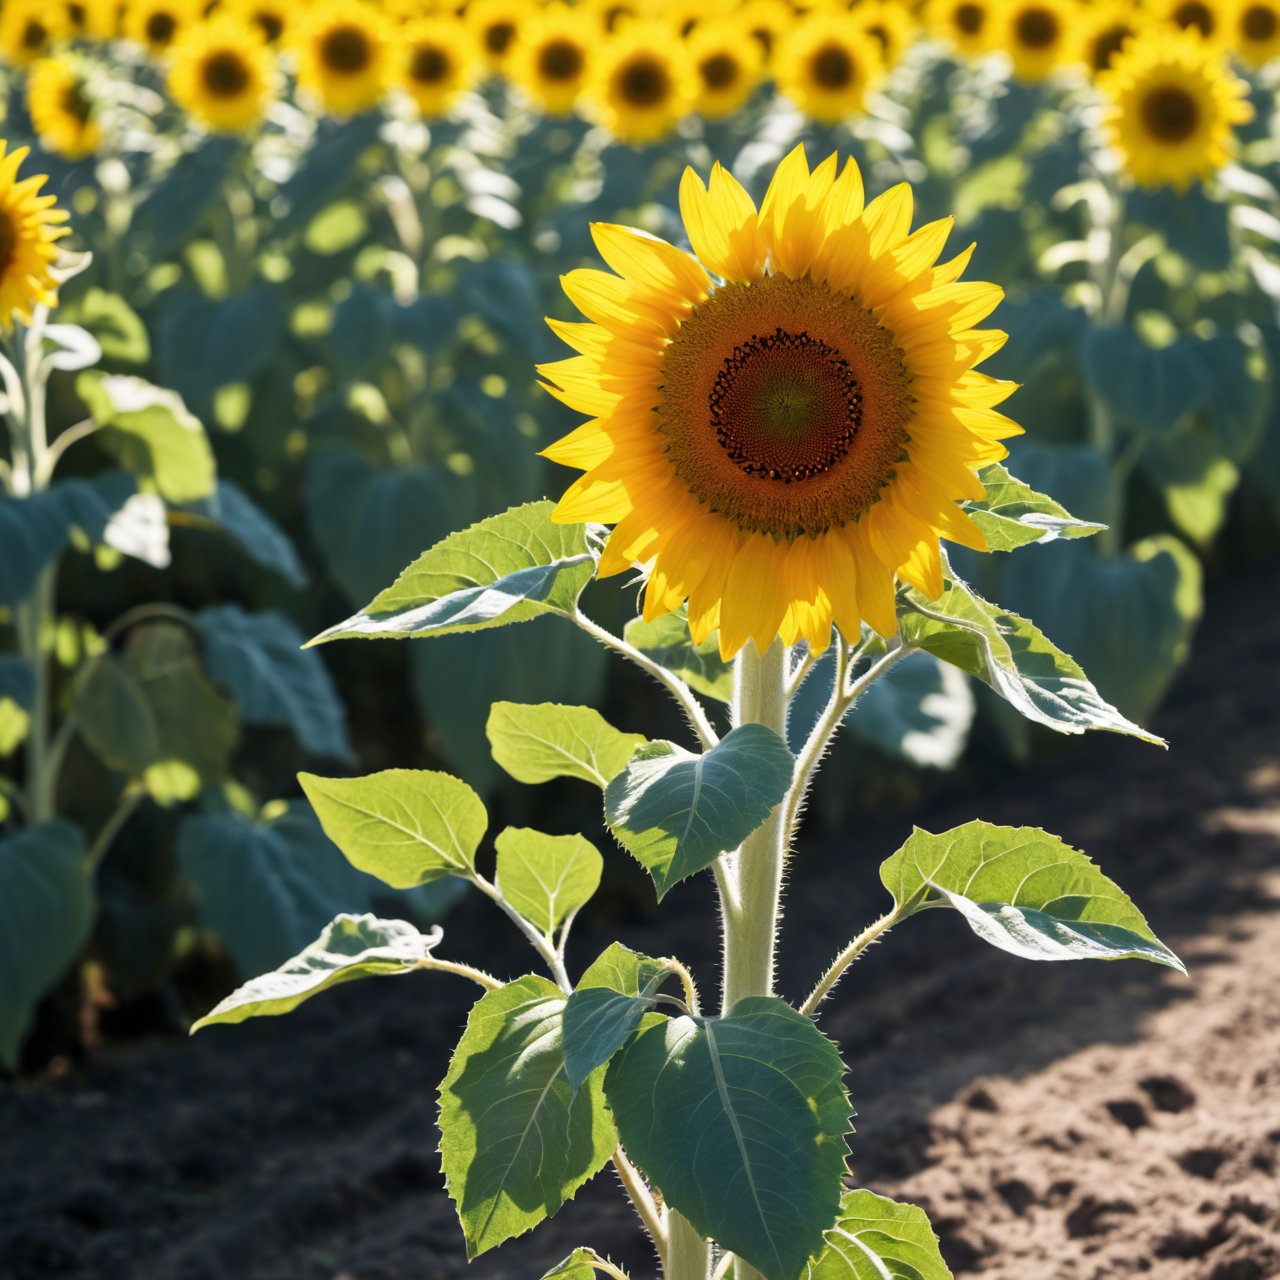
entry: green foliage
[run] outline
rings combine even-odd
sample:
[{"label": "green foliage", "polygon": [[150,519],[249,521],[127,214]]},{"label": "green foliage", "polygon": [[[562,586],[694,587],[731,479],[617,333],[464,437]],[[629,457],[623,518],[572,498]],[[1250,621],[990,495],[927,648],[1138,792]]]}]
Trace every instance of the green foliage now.
[{"label": "green foliage", "polygon": [[724,703],[730,702],[733,694],[733,668],[720,657],[718,637],[712,636],[699,645],[693,645],[684,608],[658,617],[651,623],[637,617],[627,624],[624,637],[632,646],[681,678],[696,692]]},{"label": "green foliage", "polygon": [[638,749],[625,769],[609,783],[605,795],[606,819],[616,838],[650,872],[660,901],[673,885],[709,867],[720,854],[734,849],[766,820],[791,785],[795,761],[785,743],[766,726],[747,724],[734,729],[712,749],[697,756],[669,742],[654,742]]},{"label": "green foliage", "polygon": [[[779,999],[755,996],[738,1002],[724,1018],[654,1018],[609,1065],[604,1088],[628,1156],[661,1188],[667,1202],[700,1231],[747,1261],[769,1280],[793,1280],[818,1249],[839,1208],[852,1111],[842,1082],[844,1066],[835,1047],[810,1020]],[[658,1091],[655,1081],[678,1078],[679,1086]]]},{"label": "green foliage", "polygon": [[1101,531],[1102,525],[1075,519],[1058,503],[1015,478],[1001,464],[990,464],[979,474],[988,492],[981,502],[967,504],[968,513],[986,538],[988,550],[1007,552],[1029,544],[1049,542],[1061,537],[1071,539],[1091,536]]},{"label": "green foliage", "polygon": [[615,729],[593,708],[543,704],[535,705],[495,702],[490,711],[486,731],[496,762],[517,781],[533,785],[564,776],[590,781],[603,788],[623,769],[635,750],[647,740],[641,735],[624,733]]},{"label": "green foliage", "polygon": [[441,1157],[450,1196],[454,1200],[472,1258],[524,1232],[551,1215],[608,1162],[617,1140],[597,1075],[576,1091],[568,1083],[563,1056],[562,1025],[565,997],[553,984],[531,974],[483,996],[475,1005],[440,1090]]},{"label": "green foliage", "polygon": [[18,834],[0,839],[0,936],[5,940],[0,949],[0,1063],[15,1069],[21,1044],[37,1001],[67,971],[87,939],[93,919],[92,889],[82,836],[72,824],[60,820],[33,826]]},{"label": "green foliage", "polygon": [[359,778],[335,779],[300,773],[299,780],[325,831],[352,864],[395,888],[407,889],[451,875],[466,876],[474,871],[474,856],[489,823],[485,806],[473,790],[460,780],[441,772],[394,769]]},{"label": "green foliage", "polygon": [[595,1251],[586,1247],[579,1247],[543,1275],[540,1280],[592,1280],[603,1261]]},{"label": "green foliage", "polygon": [[881,866],[881,880],[893,896],[898,911],[908,914],[926,904],[934,893],[960,913],[976,935],[995,946],[1026,959],[1051,961],[1081,959],[1144,959],[1185,972],[1183,964],[1155,936],[1131,900],[1084,855],[1056,837],[1034,828],[1001,827],[976,820],[937,836],[917,828],[904,846]]},{"label": "green foliage", "polygon": [[1210,390],[1194,346],[1180,341],[1161,348],[1148,347],[1127,325],[1114,325],[1095,328],[1086,333],[1083,345],[1083,367],[1096,394],[1125,422],[1156,435],[1173,431],[1187,416],[1205,405]]},{"label": "green foliage", "polygon": [[923,1210],[861,1189],[845,1193],[836,1225],[826,1232],[823,1249],[809,1261],[805,1280],[907,1280],[952,1280],[952,1275],[940,1254],[938,1241]]},{"label": "green foliage", "polygon": [[30,722],[30,715],[36,692],[36,677],[32,666],[21,658],[13,656],[0,656],[0,757],[11,754],[26,737]]},{"label": "green foliage", "polygon": [[188,520],[214,527],[222,531],[259,565],[282,576],[296,589],[307,585],[308,577],[292,540],[231,480],[219,479],[213,492],[209,496],[185,505],[182,512],[170,518],[177,524]]},{"label": "green foliage", "polygon": [[526,920],[544,935],[551,936],[567,916],[578,911],[592,896],[599,886],[603,865],[601,855],[589,841],[578,835],[552,836],[527,828],[507,828],[496,837],[497,863],[496,884],[502,896]]},{"label": "green foliage", "polygon": [[439,928],[427,936],[405,922],[381,920],[372,915],[341,915],[337,916],[309,946],[275,970],[255,978],[231,994],[191,1026],[192,1033],[210,1025],[239,1023],[253,1017],[277,1016],[291,1011],[314,995],[346,982],[370,976],[399,975],[415,971],[442,939]]}]

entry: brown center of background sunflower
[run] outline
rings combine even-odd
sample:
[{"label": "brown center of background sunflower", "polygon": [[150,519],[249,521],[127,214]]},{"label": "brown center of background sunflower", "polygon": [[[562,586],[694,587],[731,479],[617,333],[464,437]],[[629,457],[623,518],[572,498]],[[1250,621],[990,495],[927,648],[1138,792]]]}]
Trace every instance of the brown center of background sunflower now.
[{"label": "brown center of background sunflower", "polygon": [[274,44],[280,40],[284,32],[284,24],[281,18],[275,13],[259,10],[253,14],[253,20],[262,32],[268,42]]},{"label": "brown center of background sunflower", "polygon": [[1148,93],[1143,100],[1141,109],[1143,121],[1149,133],[1161,141],[1176,143],[1185,141],[1195,133],[1200,120],[1200,108],[1194,97],[1180,86],[1167,85],[1157,87]]},{"label": "brown center of background sunflower", "polygon": [[629,105],[642,108],[657,106],[669,96],[671,88],[670,80],[666,67],[656,58],[646,54],[642,54],[630,59],[622,69],[617,81],[620,94]]},{"label": "brown center of background sunflower", "polygon": [[725,52],[718,52],[701,60],[698,70],[705,87],[711,90],[721,90],[732,86],[738,78],[738,65],[735,59]]},{"label": "brown center of background sunflower", "polygon": [[72,28],[78,32],[84,30],[87,18],[86,8],[82,3],[67,3],[66,12]]},{"label": "brown center of background sunflower", "polygon": [[172,14],[161,11],[150,14],[145,25],[146,36],[149,43],[156,46],[166,46],[172,42],[177,30],[177,22]]},{"label": "brown center of background sunflower", "polygon": [[204,87],[214,97],[229,99],[237,97],[245,91],[250,81],[249,71],[240,55],[233,50],[223,49],[214,52],[205,58],[201,70],[201,76]]},{"label": "brown center of background sunflower", "polygon": [[516,34],[516,27],[513,22],[506,20],[492,22],[486,27],[483,34],[483,39],[486,50],[492,55],[500,57],[506,53]]},{"label": "brown center of background sunflower", "polygon": [[966,35],[976,35],[982,30],[985,20],[985,11],[980,5],[973,3],[961,3],[954,11],[954,20],[957,28]]},{"label": "brown center of background sunflower", "polygon": [[1200,0],[1189,0],[1176,8],[1171,15],[1175,23],[1182,29],[1194,28],[1206,37],[1212,35],[1216,26],[1216,19],[1212,10]]},{"label": "brown center of background sunflower", "polygon": [[1018,15],[1015,25],[1016,36],[1019,43],[1026,48],[1041,49],[1052,46],[1059,37],[1060,27],[1057,15],[1047,8],[1027,8]]},{"label": "brown center of background sunflower", "polygon": [[773,275],[751,285],[729,284],[718,289],[685,320],[664,352],[657,416],[669,464],[698,502],[743,528],[791,540],[855,521],[875,503],[904,454],[915,405],[901,351],[872,315],[854,299],[806,279]]},{"label": "brown center of background sunflower", "polygon": [[409,67],[409,76],[416,82],[426,84],[438,83],[446,78],[449,70],[449,60],[446,54],[440,47],[433,45],[419,45],[412,50]]},{"label": "brown center of background sunflower", "polygon": [[41,49],[48,41],[48,32],[44,24],[37,19],[29,19],[23,29],[21,42],[24,48],[31,50]]},{"label": "brown center of background sunflower", "polygon": [[7,210],[0,209],[0,280],[7,272],[13,259],[17,241],[17,237],[12,218]]},{"label": "brown center of background sunflower", "polygon": [[761,46],[766,59],[771,55],[774,37],[771,29],[762,26],[751,29],[750,34]]},{"label": "brown center of background sunflower", "polygon": [[831,42],[816,51],[811,61],[813,79],[820,87],[830,90],[839,90],[848,87],[854,79],[855,69],[853,60],[848,50],[841,45]]},{"label": "brown center of background sunflower", "polygon": [[568,39],[552,39],[541,47],[538,62],[540,74],[546,79],[554,81],[571,81],[576,79],[582,74],[585,64],[584,54],[580,46]]},{"label": "brown center of background sunflower", "polygon": [[63,92],[61,104],[64,113],[73,119],[82,126],[88,123],[91,115],[91,105],[83,90],[83,86],[78,82],[73,82],[67,86]]},{"label": "brown center of background sunflower", "polygon": [[356,74],[367,68],[372,58],[372,51],[368,35],[359,27],[343,25],[333,28],[325,34],[321,42],[320,57],[328,69],[343,74]]},{"label": "brown center of background sunflower", "polygon": [[1275,10],[1264,5],[1251,5],[1244,10],[1241,19],[1241,30],[1246,38],[1252,41],[1268,41],[1275,36],[1279,24]]},{"label": "brown center of background sunflower", "polygon": [[1090,61],[1092,68],[1096,71],[1106,70],[1127,39],[1134,34],[1132,28],[1122,23],[1118,23],[1098,34],[1093,42]]}]

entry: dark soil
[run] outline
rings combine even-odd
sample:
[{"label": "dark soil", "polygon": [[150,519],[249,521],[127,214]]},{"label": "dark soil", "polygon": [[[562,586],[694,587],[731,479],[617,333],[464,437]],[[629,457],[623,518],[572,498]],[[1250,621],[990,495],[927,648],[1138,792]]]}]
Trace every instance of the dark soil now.
[{"label": "dark soil", "polygon": [[[983,947],[950,912],[917,919],[862,960],[825,1008],[822,1026],[843,1045],[859,1117],[853,1164],[860,1183],[927,1205],[955,1274],[997,1280],[1102,1280],[1144,1273],[1166,1280],[1272,1280],[1280,1274],[1280,733],[1280,565],[1214,595],[1195,658],[1156,723],[1171,751],[1103,736],[1046,742],[1037,763],[981,793],[935,805],[919,822],[937,831],[973,817],[1044,826],[1091,853],[1140,903],[1157,933],[1189,962],[1190,980],[1144,964],[1033,965]],[[583,1242],[649,1275],[653,1267],[610,1174],[600,1176],[550,1225],[467,1266],[436,1158],[434,1090],[474,989],[427,975],[344,987],[285,1019],[205,1032],[191,1042],[161,1039],[113,1044],[87,1062],[0,1087],[0,1280],[417,1280],[530,1278]],[[909,832],[909,818],[876,819],[804,851],[793,873],[782,967],[785,992],[800,996],[842,941],[883,908],[875,867]],[[685,887],[672,895],[661,931],[608,899],[577,940],[580,965],[614,935],[645,949],[676,953],[714,973],[706,887]],[[447,951],[514,973],[523,965],[506,924],[467,902],[447,922]]]}]

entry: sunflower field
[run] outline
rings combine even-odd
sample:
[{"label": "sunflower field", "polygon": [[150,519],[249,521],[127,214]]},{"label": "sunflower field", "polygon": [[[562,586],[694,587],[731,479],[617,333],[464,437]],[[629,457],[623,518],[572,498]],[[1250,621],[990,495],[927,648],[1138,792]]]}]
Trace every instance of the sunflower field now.
[{"label": "sunflower field", "polygon": [[[1040,830],[969,823],[938,837],[920,829],[880,870],[893,902],[792,1005],[774,993],[782,891],[797,832],[830,834],[1061,751],[1052,735],[1101,730],[1159,743],[1147,726],[1195,649],[1207,588],[1280,551],[1280,0],[29,0],[0,2],[0,913],[0,1064],[16,1073],[103,1051],[138,1009],[164,1032],[281,1013],[348,979],[436,968],[482,987],[440,1092],[441,1163],[470,1257],[533,1228],[610,1161],[668,1278],[950,1277],[922,1211],[843,1182],[850,1111],[836,1045],[817,1029],[820,1006],[865,947],[927,907],[954,907],[982,940],[1029,959],[1138,958],[1182,970],[1124,892],[1072,847]],[[639,910],[705,870],[720,898],[722,1012],[702,1013],[712,979],[614,943],[587,969],[568,932],[598,890]],[[435,955],[468,887],[500,909],[547,971],[504,982],[480,959]],[[619,1265],[584,1246],[548,1275],[627,1279]],[[809,792],[821,763],[841,785]]]}]

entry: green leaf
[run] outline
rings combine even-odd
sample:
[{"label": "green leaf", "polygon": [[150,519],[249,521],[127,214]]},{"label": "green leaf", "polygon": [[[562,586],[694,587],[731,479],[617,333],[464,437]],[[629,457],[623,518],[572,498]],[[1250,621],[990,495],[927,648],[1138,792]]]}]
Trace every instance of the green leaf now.
[{"label": "green leaf", "polygon": [[609,946],[588,969],[567,1001],[563,1021],[564,1054],[567,1076],[575,1092],[597,1067],[607,1063],[637,1029],[645,1012],[654,1007],[654,998],[663,980],[671,975],[671,970],[659,961],[631,950],[619,942]]},{"label": "green leaf", "polygon": [[604,1088],[623,1144],[632,1160],[695,1229],[744,1259],[770,1280],[793,1280],[820,1247],[839,1210],[852,1111],[842,1081],[845,1068],[835,1047],[810,1020],[776,997],[753,997],[739,1001],[724,1018],[655,1018],[609,1065]]},{"label": "green leaf", "polygon": [[101,347],[103,356],[109,360],[136,365],[145,364],[150,357],[150,343],[145,323],[121,296],[94,286],[87,290],[83,298],[74,309],[75,319],[94,335]]},{"label": "green leaf", "polygon": [[681,678],[696,692],[724,703],[730,702],[733,695],[733,665],[720,658],[718,639],[713,634],[700,645],[694,645],[688,627],[687,617],[683,608],[664,615],[649,623],[638,617],[627,624],[624,634],[626,641],[657,663]]},{"label": "green leaf", "polygon": [[338,912],[367,910],[387,893],[380,881],[355,869],[327,837],[310,808],[300,801],[288,805],[274,818],[253,820],[235,812],[200,814],[185,817],[179,829],[176,853],[193,888],[200,919],[220,937],[241,975],[272,969],[303,949]]},{"label": "green leaf", "polygon": [[507,828],[496,837],[497,863],[497,885],[509,904],[545,935],[551,936],[566,916],[580,909],[591,897],[599,886],[603,865],[601,855],[592,843],[579,835],[552,836],[527,828]]},{"label": "green leaf", "polygon": [[826,1234],[822,1251],[809,1261],[805,1280],[892,1280],[952,1280],[952,1274],[941,1257],[938,1241],[923,1210],[861,1189],[848,1192],[841,1203],[839,1220]]},{"label": "green leaf", "polygon": [[210,386],[215,388],[234,383],[250,381],[273,361],[278,350],[286,319],[280,291],[275,285],[259,284],[244,293],[231,296],[219,302],[213,315],[206,341],[205,358]]},{"label": "green leaf", "polygon": [[913,589],[907,591],[899,619],[905,643],[926,651],[980,679],[1028,719],[1062,733],[1076,734],[1099,729],[1127,734],[1162,746],[1164,741],[1129,720],[1101,697],[1078,664],[1026,619],[984,600],[954,575],[948,574],[942,598],[930,602]]},{"label": "green leaf", "polygon": [[571,613],[583,588],[595,573],[597,556],[587,525],[556,525],[550,520],[554,504],[546,500],[511,509],[449,536],[418,558],[397,580],[359,613],[322,633],[313,644],[345,636],[396,638],[445,635],[528,621],[546,613]]},{"label": "green leaf", "polygon": [[1269,394],[1266,360],[1260,351],[1256,351],[1234,334],[1221,333],[1197,343],[1196,352],[1202,368],[1202,376],[1209,389],[1205,404],[1205,415],[1224,452],[1234,463],[1247,460],[1257,445],[1263,431]]},{"label": "green leaf", "polygon": [[216,526],[237,543],[254,562],[281,575],[294,587],[300,589],[308,583],[308,576],[292,540],[232,481],[219,479],[213,493],[207,497],[185,505],[182,512],[171,515],[171,521],[176,524],[185,523],[183,516],[193,517],[195,521]]},{"label": "green leaf", "polygon": [[1180,340],[1160,349],[1147,346],[1127,325],[1111,325],[1088,330],[1082,342],[1082,366],[1095,393],[1118,417],[1131,425],[1156,434],[1170,432],[1190,414],[1204,406],[1211,390],[1193,345]]},{"label": "green leaf", "polygon": [[586,1247],[579,1247],[544,1274],[540,1280],[592,1280],[599,1268],[608,1265],[593,1249]]},{"label": "green leaf", "polygon": [[645,736],[617,731],[594,708],[551,703],[529,704],[495,702],[485,728],[495,761],[517,781],[528,784],[543,783],[559,777],[572,777],[591,782],[603,788],[623,769],[637,747],[646,742]]},{"label": "green leaf", "polygon": [[190,1028],[192,1033],[215,1023],[236,1024],[253,1017],[276,1016],[290,1012],[316,994],[346,982],[370,976],[400,975],[414,971],[439,943],[443,935],[438,927],[425,936],[407,922],[382,920],[373,915],[337,915],[316,940],[274,971],[256,977],[229,995]]},{"label": "green leaf", "polygon": [[83,373],[77,381],[77,391],[101,429],[96,438],[113,451],[127,470],[152,482],[157,492],[170,503],[185,503],[206,497],[214,491],[217,467],[204,428],[175,392],[160,388],[136,377]]},{"label": "green leaf", "polygon": [[68,822],[58,820],[34,826],[0,843],[0,1062],[16,1069],[19,1050],[37,1002],[73,963],[89,935],[94,911],[91,879],[80,830]]},{"label": "green leaf", "polygon": [[985,500],[966,504],[967,512],[985,536],[989,550],[1007,552],[1028,544],[1050,542],[1060,537],[1072,539],[1091,536],[1103,530],[1105,525],[1075,519],[1057,502],[1014,477],[1000,464],[989,464],[979,475],[987,490]]},{"label": "green leaf", "polygon": [[733,730],[712,749],[698,756],[668,742],[654,742],[639,749],[623,772],[611,781],[605,793],[606,820],[618,841],[651,873],[659,900],[675,884],[710,866],[720,854],[737,848],[747,836],[760,827],[785,796],[793,777],[795,760],[785,743],[770,728],[748,723]]},{"label": "green leaf", "polygon": [[881,879],[901,910],[914,911],[931,890],[960,912],[976,935],[995,946],[1023,958],[1043,961],[1140,958],[1186,972],[1178,958],[1158,940],[1128,896],[1080,852],[1039,828],[998,826],[975,820],[937,836],[917,828],[904,846],[881,865]]},{"label": "green leaf", "polygon": [[202,784],[225,779],[240,726],[234,705],[204,678],[190,634],[181,626],[163,621],[133,628],[121,653],[107,653],[93,660],[86,671],[71,712],[85,741],[108,767],[143,780],[151,797],[163,806],[195,797]]},{"label": "green leaf", "polygon": [[209,607],[196,616],[203,638],[205,665],[210,677],[225,686],[236,700],[245,723],[288,726],[309,753],[341,759],[352,758],[344,707],[320,655],[302,650],[303,637],[289,618],[275,610],[251,615],[235,604]]},{"label": "green leaf", "polygon": [[617,1142],[598,1076],[575,1093],[566,1077],[562,1048],[563,993],[547,980],[531,974],[481,998],[474,1006],[440,1091],[441,1158],[450,1196],[455,1202],[470,1259],[524,1232],[551,1216],[608,1162]]},{"label": "green leaf", "polygon": [[10,655],[0,656],[0,757],[9,755],[25,740],[30,724],[30,713],[35,701],[36,683],[34,670],[24,659]]},{"label": "green leaf", "polygon": [[474,871],[474,856],[488,824],[486,809],[477,794],[462,781],[442,772],[393,769],[358,778],[334,779],[299,773],[299,780],[327,833],[353,865],[396,888],[409,888],[451,875],[465,876]]},{"label": "green leaf", "polygon": [[1149,443],[1142,456],[1142,469],[1158,486],[1175,527],[1195,543],[1203,546],[1218,532],[1226,518],[1228,502],[1239,481],[1240,469],[1224,454],[1218,441],[1206,433],[1194,430],[1181,432],[1168,439],[1156,439]]}]

